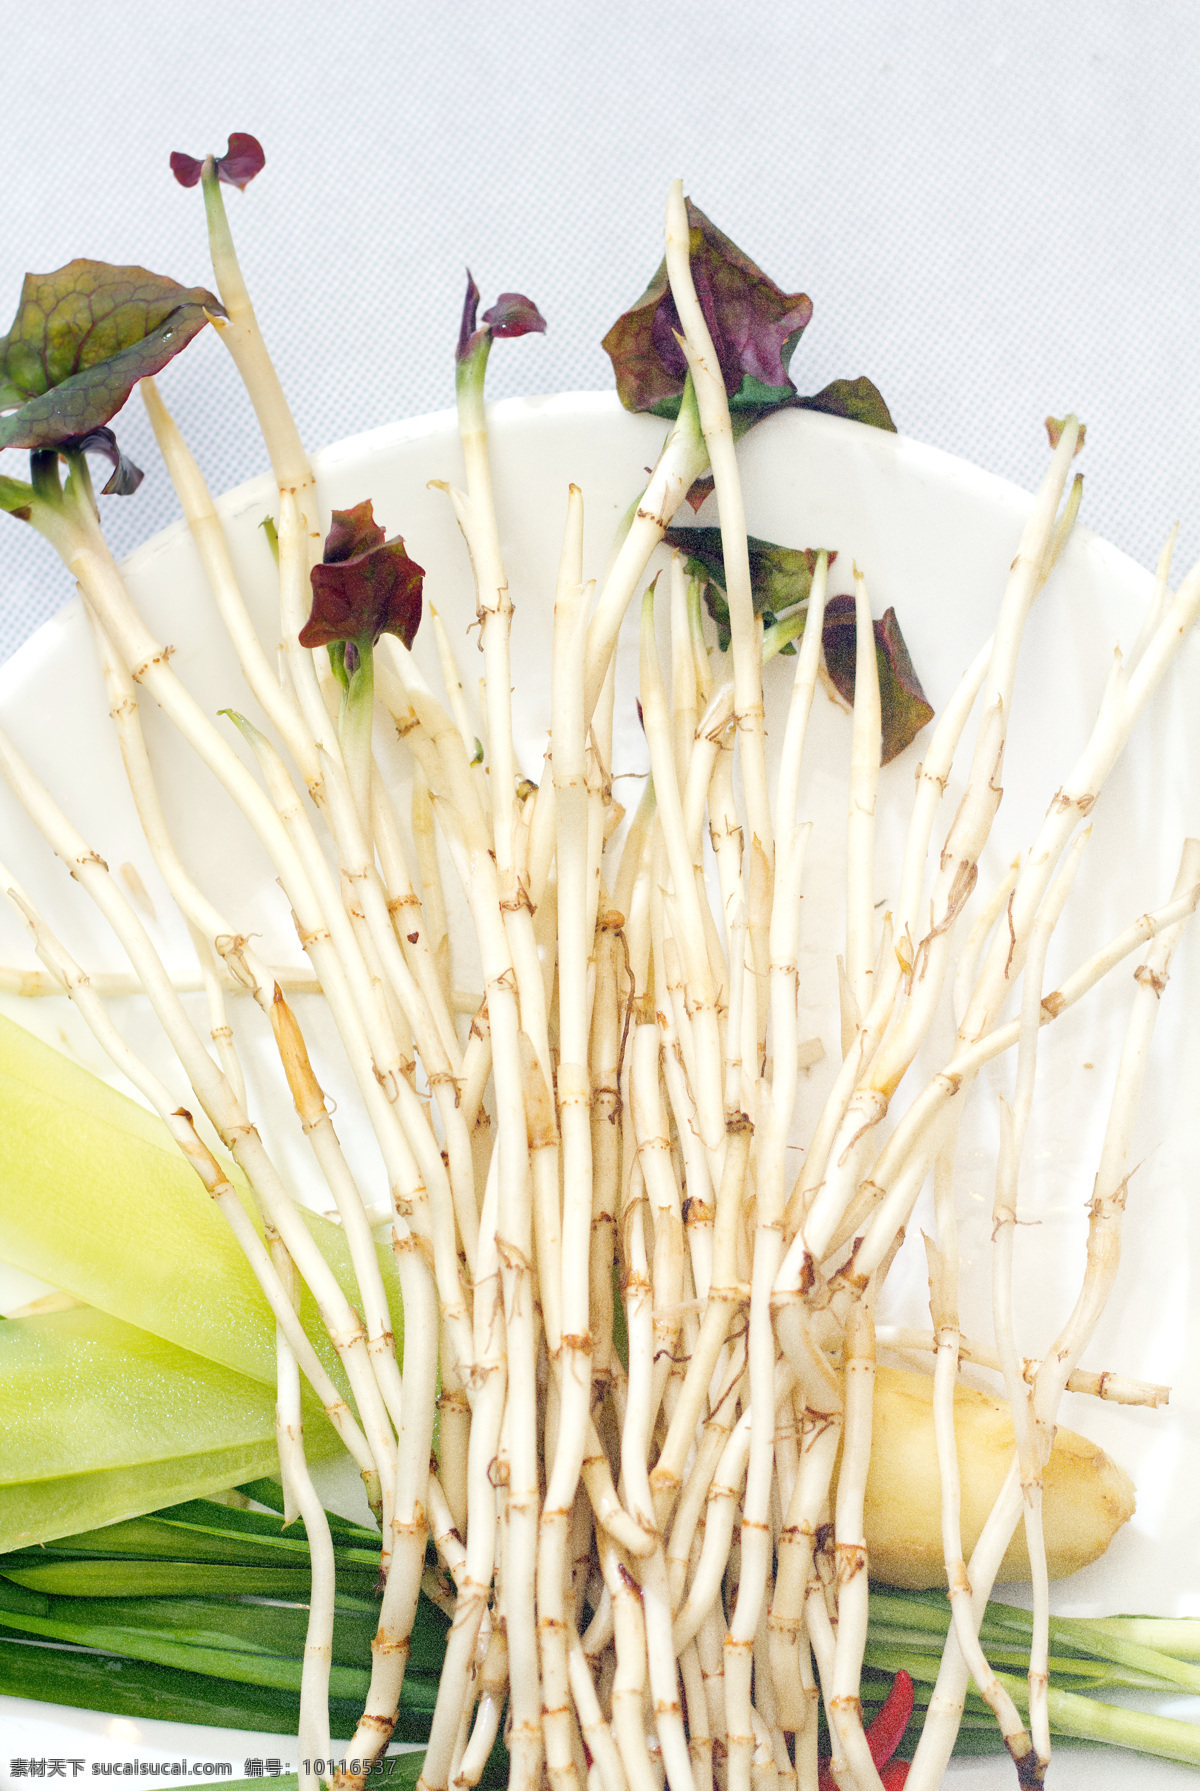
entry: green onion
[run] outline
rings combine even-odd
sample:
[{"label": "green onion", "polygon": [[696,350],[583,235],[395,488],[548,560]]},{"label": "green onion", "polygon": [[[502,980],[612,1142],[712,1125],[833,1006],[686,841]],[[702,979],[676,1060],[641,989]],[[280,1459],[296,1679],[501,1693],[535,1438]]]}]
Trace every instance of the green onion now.
[{"label": "green onion", "polygon": [[[157,1513],[0,1555],[0,1673],[0,1693],[149,1718],[296,1733],[309,1584],[309,1550],[301,1523],[284,1528],[280,1513],[238,1509],[210,1500],[192,1500]],[[350,1737],[368,1685],[371,1643],[378,1625],[379,1538],[365,1527],[332,1515],[329,1521],[339,1567],[330,1692],[334,1736]],[[423,1740],[434,1705],[448,1622],[435,1605],[421,1597],[396,1737]],[[283,1504],[277,1482],[253,1480],[244,1490],[261,1503]]]},{"label": "green onion", "polygon": [[[1137,1618],[1072,1619],[1050,1618],[1049,1707],[1051,1732],[1058,1738],[1107,1744],[1195,1765],[1200,1763],[1200,1725],[1103,1701],[1087,1693],[1105,1687],[1142,1689],[1160,1694],[1194,1690],[1200,1683],[1200,1671],[1188,1663],[1200,1653],[1200,1620]],[[945,1595],[873,1586],[861,1698],[867,1714],[884,1699],[894,1674],[903,1668],[913,1678],[915,1706],[927,1707],[951,1618]],[[1029,1611],[994,1600],[988,1603],[979,1635],[986,1655],[1022,1714],[1028,1711],[1028,1640],[1033,1626]],[[956,1754],[997,1751],[1004,1745],[992,1713],[972,1685],[967,1696]]]}]

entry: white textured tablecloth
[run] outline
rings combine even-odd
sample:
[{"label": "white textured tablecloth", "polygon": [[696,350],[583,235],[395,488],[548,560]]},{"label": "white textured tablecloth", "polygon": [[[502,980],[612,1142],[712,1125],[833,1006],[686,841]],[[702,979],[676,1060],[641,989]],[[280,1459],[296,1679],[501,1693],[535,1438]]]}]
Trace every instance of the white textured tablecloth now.
[{"label": "white textured tablecloth", "polygon": [[[1200,11],[1185,0],[970,0],[802,0],[793,6],[730,0],[487,5],[253,0],[222,7],[135,0],[110,8],[67,0],[0,6],[5,46],[0,322],[15,310],[23,271],[53,269],[77,254],[143,264],[190,284],[209,280],[200,197],[171,180],[168,152],[222,149],[229,129],[252,130],[266,145],[267,170],[229,209],[265,331],[310,445],[451,402],[453,342],[468,262],[488,301],[503,287],[529,291],[550,321],[548,335],[508,345],[493,358],[492,394],[605,387],[612,376],[598,341],[657,265],[665,191],[671,176],[787,290],[807,290],[816,310],[792,366],[801,391],[865,372],[882,388],[900,429],[1030,485],[1044,456],[1043,416],[1072,407],[1088,422],[1086,521],[1148,565],[1177,517],[1183,558],[1200,550],[1200,253],[1196,197],[1200,190]],[[247,406],[218,342],[206,331],[161,381],[215,490],[241,481],[264,463]],[[21,525],[0,517],[0,659],[58,606],[70,587],[50,548]],[[172,518],[174,505],[135,395],[118,431],[148,476],[137,496],[104,504],[111,539],[124,551]]]}]

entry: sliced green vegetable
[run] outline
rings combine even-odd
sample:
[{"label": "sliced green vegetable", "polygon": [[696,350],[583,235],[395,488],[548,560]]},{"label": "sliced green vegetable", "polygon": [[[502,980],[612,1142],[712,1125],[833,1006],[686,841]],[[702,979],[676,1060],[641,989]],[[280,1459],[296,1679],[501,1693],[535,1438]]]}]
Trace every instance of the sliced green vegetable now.
[{"label": "sliced green vegetable", "polygon": [[[269,1508],[270,1512],[283,1515],[286,1509],[281,1482],[275,1477],[263,1477],[243,1484],[233,1491]],[[375,1532],[336,1513],[326,1511],[326,1517],[331,1531],[359,1537],[369,1542],[377,1540]],[[235,1513],[239,1520],[252,1519],[259,1525],[270,1521],[263,1513],[238,1509]],[[303,1522],[297,1519],[288,1528],[288,1534],[305,1534]]]},{"label": "sliced green vegetable", "polygon": [[[0,1259],[54,1284],[104,1312],[274,1388],[274,1320],[242,1253],[210,1198],[158,1119],[7,1019],[0,1018]],[[316,1214],[304,1213],[306,1224],[349,1297],[356,1298],[350,1259],[342,1229]],[[343,1388],[345,1377],[311,1299],[305,1295],[300,1315],[326,1366]],[[390,1250],[378,1248],[396,1337],[403,1337],[398,1284]],[[226,1164],[229,1178],[250,1211],[252,1202],[241,1172]],[[269,1471],[249,1462],[242,1479]]]},{"label": "sliced green vegetable", "polygon": [[273,1438],[270,1443],[245,1444],[89,1474],[67,1475],[0,1486],[0,1546],[15,1548],[68,1534],[85,1518],[100,1526],[133,1512],[149,1509],[183,1495],[216,1492],[246,1475],[265,1472],[277,1457]]},{"label": "sliced green vegetable", "polygon": [[[208,1500],[194,1500],[157,1511],[152,1520],[182,1535],[204,1534],[276,1551],[282,1545],[299,1546],[307,1553],[308,1543],[304,1524],[299,1519],[285,1526],[280,1521],[283,1512],[282,1495],[277,1514],[240,1509]],[[379,1532],[327,1512],[326,1518],[337,1548],[365,1550],[370,1561],[377,1564],[380,1544]],[[340,1558],[350,1561],[353,1555],[342,1554]]]},{"label": "sliced green vegetable", "polygon": [[[0,1334],[0,1374],[4,1395],[0,1410],[0,1485],[127,1467],[220,1448],[274,1445],[274,1398],[266,1386],[92,1308],[78,1308],[9,1322]],[[333,1434],[318,1407],[306,1427],[309,1444],[315,1443],[314,1426]]]}]

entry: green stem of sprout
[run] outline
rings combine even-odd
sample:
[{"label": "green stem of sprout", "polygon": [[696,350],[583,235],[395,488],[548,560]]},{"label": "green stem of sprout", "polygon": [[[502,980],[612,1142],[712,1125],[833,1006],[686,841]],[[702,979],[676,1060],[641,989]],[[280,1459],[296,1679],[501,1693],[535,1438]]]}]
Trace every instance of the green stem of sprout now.
[{"label": "green stem of sprout", "polygon": [[[365,636],[354,643],[340,643],[343,649],[340,677],[343,688],[338,720],[338,737],[347,776],[364,833],[370,839],[371,831],[372,725],[374,710],[373,643]],[[334,670],[338,673],[338,665],[334,659]]]}]

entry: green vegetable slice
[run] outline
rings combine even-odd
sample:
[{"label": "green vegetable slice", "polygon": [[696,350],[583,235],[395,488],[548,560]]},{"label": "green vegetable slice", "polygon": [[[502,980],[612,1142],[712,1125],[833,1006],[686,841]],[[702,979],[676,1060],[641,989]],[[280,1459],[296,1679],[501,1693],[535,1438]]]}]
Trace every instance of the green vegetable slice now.
[{"label": "green vegetable slice", "polygon": [[[0,1258],[143,1330],[275,1389],[274,1319],[240,1250],[210,1198],[158,1119],[10,1021],[0,1017]],[[304,1220],[348,1296],[355,1297],[349,1253],[340,1227],[307,1211]],[[323,1361],[344,1391],[344,1375],[310,1296],[302,1296],[301,1318]],[[402,1329],[397,1277],[391,1251],[378,1247],[398,1347]],[[252,1202],[240,1171],[226,1164],[229,1179],[251,1211]],[[232,1478],[250,1479],[268,1472],[273,1464],[254,1462]]]},{"label": "green vegetable slice", "polygon": [[[274,1445],[274,1397],[262,1384],[92,1308],[77,1309],[7,1322],[0,1331],[0,1481],[2,1485],[95,1473],[221,1449]],[[317,1426],[329,1433],[328,1421],[317,1407],[305,1429],[312,1444]]]},{"label": "green vegetable slice", "polygon": [[134,1512],[150,1510],[179,1496],[220,1491],[242,1478],[267,1471],[278,1458],[273,1437],[270,1442],[235,1446],[87,1474],[70,1475],[0,1486],[0,1549],[19,1549],[43,1539],[70,1535],[83,1519],[100,1526]]}]

